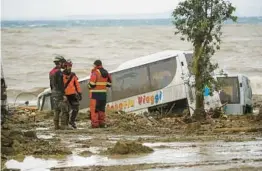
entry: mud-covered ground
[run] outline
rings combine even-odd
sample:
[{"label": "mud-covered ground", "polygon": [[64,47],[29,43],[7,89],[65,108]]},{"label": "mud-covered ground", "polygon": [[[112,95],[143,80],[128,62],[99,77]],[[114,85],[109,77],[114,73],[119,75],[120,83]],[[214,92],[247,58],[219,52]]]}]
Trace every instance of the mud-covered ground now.
[{"label": "mud-covered ground", "polygon": [[[185,122],[184,116],[180,117],[171,116],[158,119],[147,116],[136,116],[132,114],[120,113],[111,113],[107,115],[108,128],[91,129],[89,117],[88,113],[79,113],[77,125],[78,125],[78,130],[62,130],[54,131],[52,123],[52,114],[48,112],[44,113],[40,113],[32,109],[20,109],[13,110],[13,115],[9,118],[3,126],[1,140],[2,167],[38,170],[42,168],[59,171],[70,170],[103,170],[107,171],[138,170],[177,170],[181,171],[198,170],[222,170],[231,171],[240,170],[249,171],[262,170],[262,120],[256,115],[233,116],[229,115],[218,118],[208,118],[207,121],[189,123]],[[261,99],[258,95],[256,103],[258,108]],[[37,158],[43,158],[41,161]]]}]

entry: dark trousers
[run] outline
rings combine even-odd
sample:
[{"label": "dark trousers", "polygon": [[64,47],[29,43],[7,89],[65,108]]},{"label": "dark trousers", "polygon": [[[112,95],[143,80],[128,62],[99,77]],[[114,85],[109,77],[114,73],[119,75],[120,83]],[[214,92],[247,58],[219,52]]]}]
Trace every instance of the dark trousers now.
[{"label": "dark trousers", "polygon": [[69,120],[69,121],[71,124],[75,124],[75,121],[79,111],[79,99],[78,99],[76,94],[72,94],[74,95],[67,95],[67,97],[70,109],[72,110]]}]

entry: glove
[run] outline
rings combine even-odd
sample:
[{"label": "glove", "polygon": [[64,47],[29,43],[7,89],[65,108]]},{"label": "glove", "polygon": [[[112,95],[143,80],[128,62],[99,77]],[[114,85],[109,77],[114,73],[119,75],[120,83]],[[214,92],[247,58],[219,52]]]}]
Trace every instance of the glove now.
[{"label": "glove", "polygon": [[80,93],[78,93],[79,101],[83,100],[82,99],[82,94]]}]

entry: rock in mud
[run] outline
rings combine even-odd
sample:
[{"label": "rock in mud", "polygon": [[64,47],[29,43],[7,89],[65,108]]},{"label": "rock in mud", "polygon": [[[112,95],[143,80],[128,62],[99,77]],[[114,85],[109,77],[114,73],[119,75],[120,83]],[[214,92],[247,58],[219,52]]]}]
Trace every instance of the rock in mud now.
[{"label": "rock in mud", "polygon": [[84,151],[79,154],[81,156],[88,157],[93,155],[93,153],[89,151]]},{"label": "rock in mud", "polygon": [[20,169],[8,169],[6,168],[1,171],[20,171]]},{"label": "rock in mud", "polygon": [[119,155],[134,154],[149,153],[153,152],[153,149],[149,147],[145,146],[140,143],[138,143],[134,141],[118,141],[113,148],[108,149],[107,153],[108,152],[110,154],[121,154]]},{"label": "rock in mud", "polygon": [[26,131],[25,133],[24,131],[24,136],[30,138],[37,138],[37,136],[35,131]]}]

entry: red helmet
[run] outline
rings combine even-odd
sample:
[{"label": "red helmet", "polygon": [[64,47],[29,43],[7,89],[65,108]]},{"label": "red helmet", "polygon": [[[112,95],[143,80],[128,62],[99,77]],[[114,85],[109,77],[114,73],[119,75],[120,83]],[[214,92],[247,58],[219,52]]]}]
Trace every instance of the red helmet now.
[{"label": "red helmet", "polygon": [[72,67],[72,63],[73,64],[71,60],[70,59],[65,62],[65,66],[67,66]]}]

